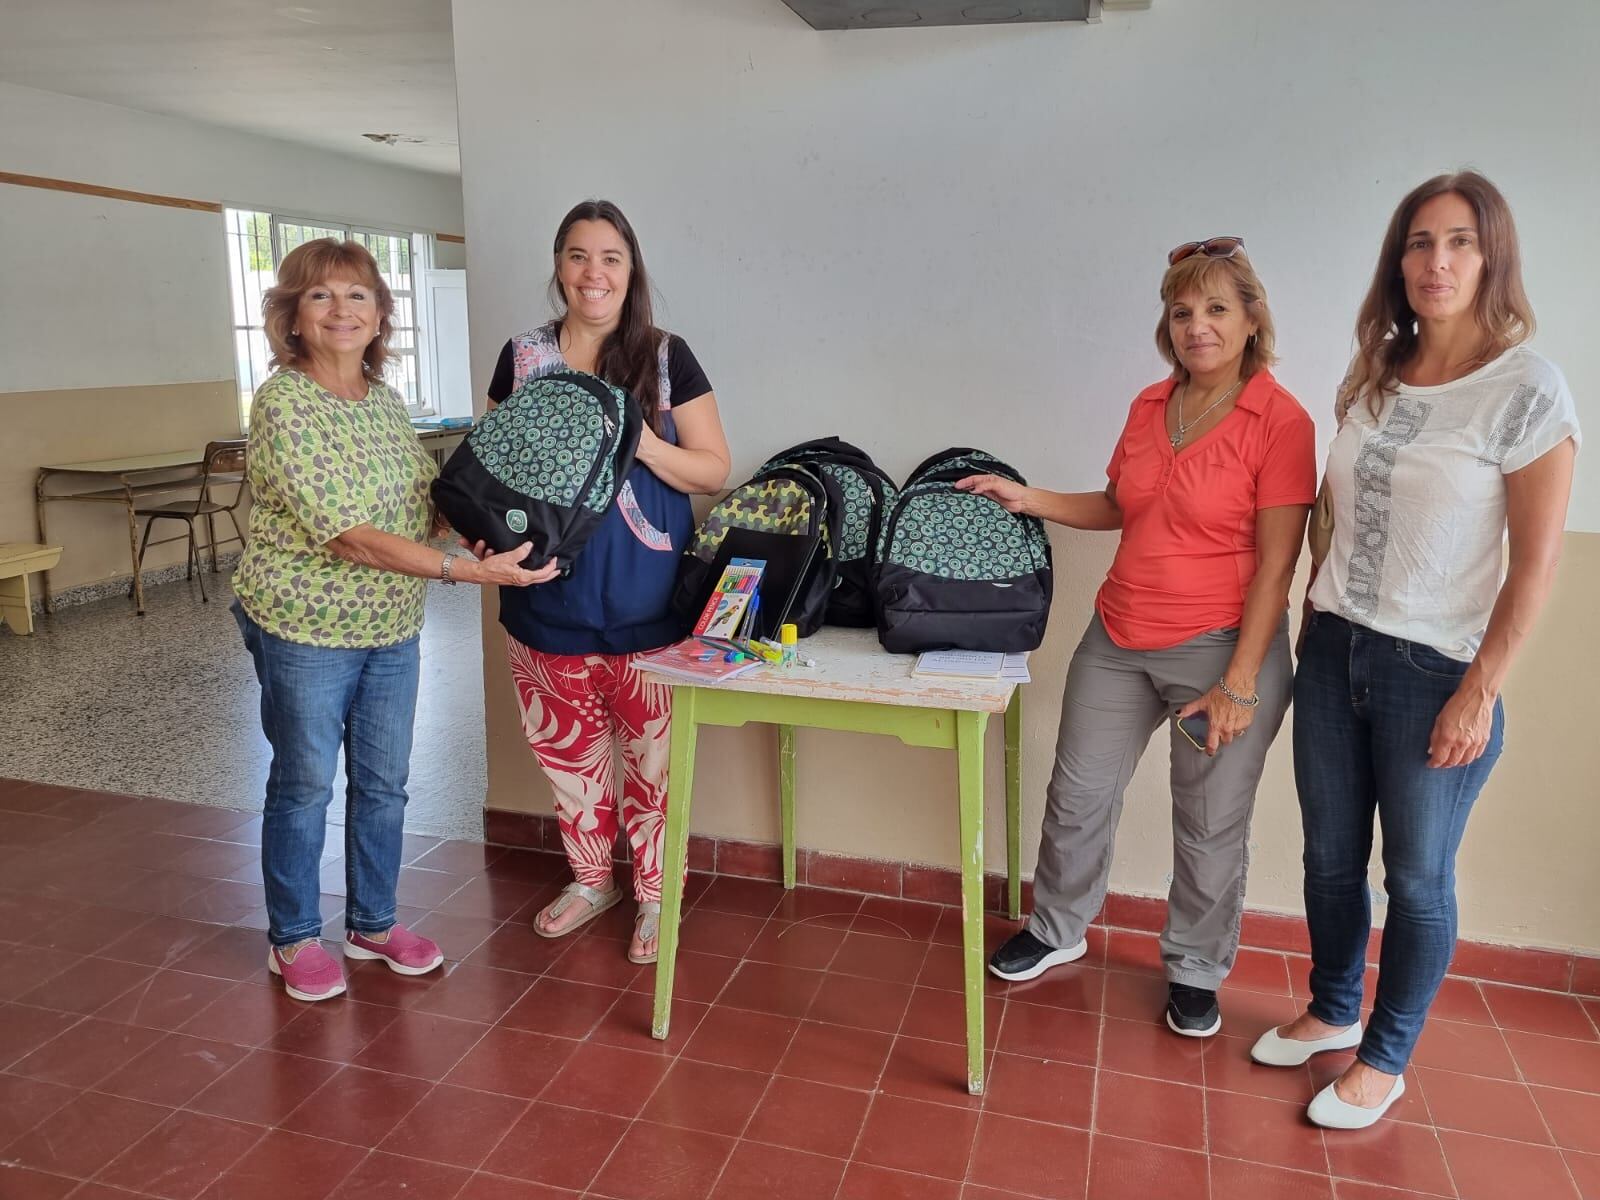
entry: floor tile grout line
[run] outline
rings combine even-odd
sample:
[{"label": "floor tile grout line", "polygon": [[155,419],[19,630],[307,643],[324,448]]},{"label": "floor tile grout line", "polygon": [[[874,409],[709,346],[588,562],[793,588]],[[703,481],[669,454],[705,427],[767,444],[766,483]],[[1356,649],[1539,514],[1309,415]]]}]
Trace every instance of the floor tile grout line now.
[{"label": "floor tile grout line", "polygon": [[[869,1094],[869,1101],[853,1140],[850,1152],[845,1158],[846,1168],[834,1192],[835,1200],[843,1190],[845,1180],[849,1175],[850,1166],[858,1161],[857,1155],[861,1147],[862,1140],[876,1108],[881,1098],[887,1094],[882,1091],[883,1074],[887,1071],[888,1063],[892,1060],[910,1010],[911,996],[908,996],[906,1005],[901,1014],[895,1030],[890,1040],[883,1067],[880,1068],[877,1084]],[[962,1180],[957,1183],[958,1190],[963,1187],[966,1174],[964,1169]],[[971,1151],[969,1146],[969,1168]],[[974,1142],[977,1135],[974,1130]]]},{"label": "floor tile grout line", "polygon": [[[1496,1028],[1499,1033],[1501,1042],[1506,1045],[1508,1049],[1510,1040],[1508,1034],[1512,1032],[1517,1032],[1531,1034],[1543,1038],[1559,1037],[1561,1035],[1553,1035],[1538,1029],[1512,1030],[1500,1022],[1500,1018],[1495,1018],[1491,1010],[1492,1023],[1486,1027]],[[1527,1082],[1526,1073],[1523,1069],[1521,1062],[1516,1059],[1514,1054],[1512,1058],[1515,1065],[1515,1069],[1518,1077],[1515,1082],[1526,1088],[1532,1086]],[[902,1037],[910,1036],[904,1032],[904,1026],[907,1014],[903,1013],[900,1027],[891,1040],[891,1046]],[[74,1017],[80,1022],[94,1016],[95,1014],[72,1013],[70,1014],[63,1014]],[[240,981],[224,976],[214,976],[214,978],[227,983],[231,986],[239,983]],[[415,1009],[411,1008],[402,1008],[398,1006],[393,1006],[396,1017],[398,1018],[401,1012],[408,1011],[421,1011],[420,1008]],[[270,1049],[271,1047],[264,1043],[248,1046],[244,1048],[248,1050],[255,1049]],[[928,943],[924,943],[923,962],[925,963],[928,956],[931,952]],[[533,976],[535,980],[541,976],[548,975],[548,970],[549,964],[546,964],[546,969]],[[985,1097],[980,1103],[980,1110],[987,1109],[988,1101],[987,1093]],[[78,956],[80,959],[85,958],[103,957],[98,950],[95,954]],[[834,953],[830,958],[830,966],[836,960],[838,953],[838,948],[835,948]],[[495,924],[495,929],[503,925],[509,923],[509,919],[504,919]],[[1103,1016],[1102,1017],[1102,1023],[1100,1029],[1100,1038],[1103,1040],[1104,1033]],[[918,986],[914,979],[909,982],[908,986],[914,989]],[[1436,1137],[1441,1132],[1440,1127],[1434,1125]],[[1578,1092],[1578,1089],[1554,1089],[1561,1091],[1569,1091]],[[439,1081],[430,1081],[433,1087],[440,1086]],[[107,1001],[107,1006],[116,1003],[116,997],[112,1001]],[[844,931],[847,937],[849,933],[854,931],[853,928]],[[152,968],[160,970],[169,969],[164,966]],[[749,961],[755,961],[741,957],[740,962]],[[135,984],[128,990],[142,986],[141,984]],[[153,920],[157,914],[151,914],[148,920]],[[1468,981],[1473,982],[1473,986],[1476,988],[1480,986],[1477,982]],[[485,1024],[493,1025],[499,1022],[485,1022]],[[1524,990],[1542,991],[1543,989],[1530,989],[1523,989]],[[140,966],[150,966],[150,964],[132,964]],[[164,1034],[170,1031],[160,1030],[156,1031]],[[986,1057],[990,1055],[986,1046],[985,1051]],[[1508,1141],[1514,1141],[1517,1139],[1498,1139]],[[1566,1152],[1559,1147],[1556,1148],[1564,1154]],[[104,1009],[96,1009],[96,1014],[104,1010]],[[1590,1013],[1588,1019],[1592,1020],[1593,1014]],[[769,1072],[769,1085],[770,1087],[771,1074]],[[1099,1052],[1097,1049],[1097,1061],[1099,1057]],[[1468,1021],[1466,1024],[1477,1024]],[[1460,1074],[1471,1074],[1469,1073],[1456,1072]],[[1478,1135],[1481,1136],[1495,1136],[1493,1135]],[[1097,1073],[1101,1069],[1097,1066]],[[1546,1119],[1546,1125],[1548,1128],[1548,1120]],[[1536,1145],[1536,1143],[1527,1143],[1531,1145]],[[196,974],[201,974],[197,972],[190,972]],[[1424,1095],[1426,1095],[1426,1089],[1424,1089]],[[1484,987],[1490,986],[1485,983]],[[41,1006],[30,1006],[33,1007],[43,1007]],[[281,1052],[284,1053],[294,1053],[292,1052]],[[121,960],[111,960],[115,962]],[[829,973],[825,968],[825,973]],[[1517,985],[1507,985],[1511,987]],[[681,1051],[677,1053],[681,1056]],[[318,1060],[322,1062],[328,1060]],[[769,916],[768,921],[772,920]],[[521,971],[516,973],[523,974]],[[1116,968],[1107,968],[1111,970]],[[617,1001],[620,1002],[620,996]],[[304,1056],[308,1058],[313,1056]],[[1485,1076],[1482,1078],[1491,1078]],[[101,950],[105,949],[102,946]],[[60,1032],[58,1030],[58,1037]],[[766,923],[764,922],[763,928]]]},{"label": "floor tile grout line", "polygon": [[[1576,1000],[1593,999],[1570,989],[1557,989],[1543,988],[1510,980],[1502,980],[1463,975],[1450,975],[1448,978],[1472,984],[1478,987],[1497,987],[1554,996],[1568,996]],[[169,836],[182,836],[198,842],[210,842],[234,845],[251,845],[254,843],[238,843],[228,842],[226,836],[216,837],[177,833]],[[1274,954],[1286,958],[1305,959],[1306,955],[1293,952],[1257,947],[1244,947],[1254,952]],[[191,873],[177,872],[181,874],[189,874],[189,877],[209,879],[214,883],[240,883],[247,882],[230,878],[226,875],[207,875],[203,873]],[[501,847],[498,843],[476,842],[469,839],[443,837],[440,841],[458,842],[462,844],[491,846],[508,851],[522,849],[517,847]],[[1110,932],[1119,932],[1151,937],[1157,936],[1149,931],[1118,926],[1099,926]],[[435,868],[416,867],[412,869],[425,870],[439,874],[458,875],[458,872],[440,871]],[[482,877],[489,872],[485,871],[474,875],[460,876],[464,881],[463,886],[470,883],[473,878]],[[905,901],[914,904],[927,904],[933,907],[951,907],[931,901]],[[749,879],[756,882],[764,882],[745,876],[718,876],[712,873],[711,878]],[[216,811],[232,811],[249,813],[252,817],[259,815],[250,810],[241,810],[225,809],[219,806]],[[1106,963],[1105,970],[1123,970],[1123,965]],[[93,825],[106,818],[98,817],[87,822],[75,823],[81,825]],[[556,852],[539,850],[527,850],[528,853],[552,854]],[[151,912],[149,916],[165,916],[174,914]],[[93,794],[92,789],[74,789],[80,791],[86,791]],[[18,813],[25,816],[40,815],[32,813]],[[457,888],[450,896],[454,896],[462,888]],[[205,922],[209,923],[230,925],[233,923]],[[141,797],[135,799],[157,799],[153,797]],[[861,898],[865,900],[872,897],[863,894]],[[189,805],[194,808],[201,808],[201,805]],[[837,889],[817,889],[821,890],[839,890]],[[449,897],[439,902],[444,903]],[[4,804],[0,804],[1,811]]]},{"label": "floor tile grout line", "polygon": [[[259,1135],[242,1154],[220,1170],[195,1194],[201,1197],[265,1141],[275,1127],[262,1127]],[[87,1178],[88,1182],[102,1182],[101,1178],[118,1160],[129,1152],[147,1137],[151,1136],[186,1110],[179,1109],[172,1112],[145,1135],[127,1147],[118,1155],[101,1167],[99,1171]],[[239,1122],[253,1127],[253,1123]],[[201,1116],[208,1114],[191,1114]]]},{"label": "floor tile grout line", "polygon": [[[737,1153],[740,1142],[744,1140],[744,1136],[753,1122],[756,1113],[764,1102],[768,1094],[772,1091],[775,1081],[779,1078],[778,1069],[781,1065],[784,1058],[798,1037],[805,1020],[804,1015],[795,1020],[795,1027],[791,1032],[782,1052],[778,1054],[777,1059],[773,1067],[767,1074],[768,1078],[761,1095],[747,1116],[739,1134],[733,1140],[733,1145],[727,1157],[719,1169],[716,1177],[712,1182],[707,1194],[714,1194],[734,1157]],[[716,995],[708,1006],[705,1015],[702,1019],[702,1023],[716,1005],[717,1001],[725,994],[746,962],[752,961],[742,955],[734,969],[723,982]],[[681,1060],[693,1035],[691,1034],[689,1038],[685,1038],[683,1045],[675,1054],[673,1060],[674,1065]],[[769,914],[763,923],[762,929],[756,935],[758,939],[773,922],[777,906],[775,904],[773,912]],[[657,1091],[665,1082],[666,1075],[664,1074],[661,1083],[657,1086]],[[750,947],[746,947],[745,954],[747,955]],[[782,903],[781,896],[777,904]],[[754,938],[751,943],[752,948],[754,944]],[[674,962],[674,972],[677,966]],[[843,945],[842,938],[839,946]],[[807,1012],[810,1006],[808,1002]],[[641,1113],[645,1110],[641,1107]]]}]

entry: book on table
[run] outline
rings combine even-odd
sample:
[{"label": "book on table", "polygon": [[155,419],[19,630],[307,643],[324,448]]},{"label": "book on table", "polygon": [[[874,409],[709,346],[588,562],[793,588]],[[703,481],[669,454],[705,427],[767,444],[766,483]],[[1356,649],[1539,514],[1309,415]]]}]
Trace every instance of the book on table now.
[{"label": "book on table", "polygon": [[948,678],[999,679],[1006,664],[1006,655],[1002,652],[983,652],[952,649],[953,650],[925,651],[919,655],[912,671],[913,676],[927,678]]},{"label": "book on table", "polygon": [[691,637],[682,641],[638,656],[638,663],[649,670],[691,683],[710,684],[733,678],[764,664],[760,660],[741,655],[736,662],[727,662],[727,651]]}]

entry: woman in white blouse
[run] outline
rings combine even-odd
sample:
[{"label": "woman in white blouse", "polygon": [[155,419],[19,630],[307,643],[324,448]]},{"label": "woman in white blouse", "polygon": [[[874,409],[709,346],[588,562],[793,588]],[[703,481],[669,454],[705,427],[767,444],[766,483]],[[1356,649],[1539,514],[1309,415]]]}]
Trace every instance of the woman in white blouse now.
[{"label": "woman in white blouse", "polygon": [[[1453,953],[1456,934],[1455,859],[1469,813],[1503,748],[1501,688],[1514,658],[1536,621],[1553,581],[1580,435],[1571,395],[1560,370],[1525,346],[1535,324],[1522,284],[1516,231],[1505,199],[1486,178],[1470,171],[1431,178],[1405,197],[1393,217],[1357,324],[1357,355],[1339,393],[1340,430],[1329,452],[1327,479],[1334,515],[1332,545],[1310,588],[1307,636],[1295,686],[1295,770],[1304,827],[1305,900],[1312,945],[1311,1002],[1300,1019],[1263,1035],[1251,1054],[1266,1065],[1298,1066],[1320,1051],[1356,1048],[1352,1066],[1311,1100],[1308,1117],[1327,1128],[1363,1128],[1377,1121],[1406,1090],[1403,1074]],[[1371,916],[1367,879],[1375,813],[1382,827],[1387,910],[1374,1010],[1365,1031],[1359,1019]]]}]

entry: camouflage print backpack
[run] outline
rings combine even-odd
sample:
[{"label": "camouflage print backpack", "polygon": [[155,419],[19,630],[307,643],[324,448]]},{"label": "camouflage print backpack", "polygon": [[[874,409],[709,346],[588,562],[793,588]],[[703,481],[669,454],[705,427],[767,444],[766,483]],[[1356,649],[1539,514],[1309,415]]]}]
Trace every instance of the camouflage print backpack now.
[{"label": "camouflage print backpack", "polygon": [[532,567],[555,557],[565,572],[615,500],[633,462],[644,419],[636,401],[626,392],[590,374],[568,371],[526,379],[500,405],[484,416],[455,450],[432,485],[433,502],[454,528],[471,541],[482,540],[499,553],[531,540],[533,548],[525,562]]},{"label": "camouflage print backpack", "polygon": [[1025,485],[1025,480],[1014,468],[981,450],[955,447],[928,458],[908,477],[884,525],[877,552],[876,585],[880,642],[893,653],[953,648],[1012,652],[1036,649],[1043,639],[1053,590],[1051,551],[1041,520],[1010,513],[992,499],[956,490],[955,482],[972,474],[999,474]]},{"label": "camouflage print backpack", "polygon": [[833,588],[843,502],[838,486],[825,474],[802,464],[765,467],[718,502],[701,524],[680,561],[673,606],[679,618],[692,622],[699,614],[727,563],[734,557],[764,560],[767,564],[761,580],[757,631],[760,636],[774,637],[781,622],[795,622],[803,638],[821,626]]},{"label": "camouflage print backpack", "polygon": [[826,623],[835,625],[871,627],[876,621],[876,597],[872,582],[874,554],[883,521],[897,494],[896,485],[865,451],[834,436],[803,443],[774,455],[760,470],[783,465],[804,465],[831,479],[838,486],[842,502],[835,582],[827,604]]}]

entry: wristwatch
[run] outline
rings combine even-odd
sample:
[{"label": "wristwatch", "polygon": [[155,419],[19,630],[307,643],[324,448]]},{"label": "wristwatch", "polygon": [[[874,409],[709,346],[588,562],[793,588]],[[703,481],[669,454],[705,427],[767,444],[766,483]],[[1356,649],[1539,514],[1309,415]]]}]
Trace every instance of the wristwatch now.
[{"label": "wristwatch", "polygon": [[440,580],[447,585],[454,586],[457,582],[452,576],[452,566],[458,555],[446,553],[443,558],[440,569]]}]

